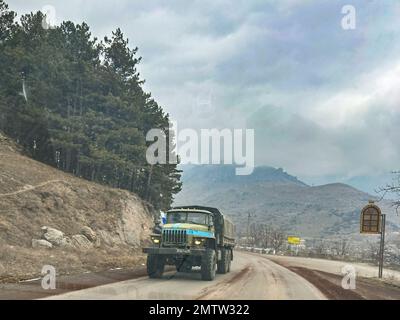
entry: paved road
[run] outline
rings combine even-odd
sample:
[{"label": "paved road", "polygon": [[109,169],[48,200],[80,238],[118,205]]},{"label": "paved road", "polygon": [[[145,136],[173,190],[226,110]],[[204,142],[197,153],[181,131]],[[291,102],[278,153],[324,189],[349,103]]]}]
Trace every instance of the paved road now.
[{"label": "paved road", "polygon": [[214,281],[201,281],[199,271],[195,269],[190,273],[182,273],[170,272],[165,274],[162,279],[151,279],[144,277],[73,292],[49,298],[52,299],[178,299],[325,299],[324,295],[315,287],[303,278],[283,267],[276,264],[265,257],[243,252],[235,252],[235,259],[232,264],[231,273],[223,275],[218,275]]}]

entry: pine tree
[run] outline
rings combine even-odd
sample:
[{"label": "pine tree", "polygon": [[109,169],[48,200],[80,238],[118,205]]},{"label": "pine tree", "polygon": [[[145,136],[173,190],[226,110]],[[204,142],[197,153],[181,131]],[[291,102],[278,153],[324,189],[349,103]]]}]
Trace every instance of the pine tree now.
[{"label": "pine tree", "polygon": [[45,29],[41,26],[45,16],[40,12],[23,15],[18,23],[14,23],[15,12],[9,11],[4,1],[0,0],[0,112],[0,129],[17,140],[32,157],[83,178],[134,192],[153,204],[155,208],[168,209],[174,196],[181,189],[180,174],[175,165],[162,165],[151,166],[146,162],[145,155],[148,144],[145,139],[146,132],[153,128],[168,129],[169,117],[151,96],[142,89],[143,82],[136,68],[141,59],[137,56],[138,48],[131,49],[121,30],[117,29],[111,36],[100,42],[92,37],[89,26],[85,23],[77,24],[67,21],[55,28]]}]

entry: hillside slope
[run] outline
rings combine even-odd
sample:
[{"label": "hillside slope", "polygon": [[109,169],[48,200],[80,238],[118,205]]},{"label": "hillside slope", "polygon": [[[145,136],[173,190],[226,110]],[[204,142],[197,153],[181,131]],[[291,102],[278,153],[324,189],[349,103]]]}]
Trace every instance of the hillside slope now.
[{"label": "hillside slope", "polygon": [[[183,191],[176,196],[175,205],[192,204],[201,204],[219,207],[230,215],[238,225],[238,229],[244,231],[247,225],[247,215],[250,211],[254,217],[252,222],[269,224],[281,228],[287,232],[304,237],[332,237],[345,234],[357,235],[359,231],[359,217],[361,208],[373,197],[348,185],[337,183],[319,186],[309,186],[280,169],[276,169],[269,167],[258,167],[250,176],[235,176],[233,166],[197,166],[184,169],[183,180]],[[378,203],[388,215],[388,226],[390,230],[398,230],[398,223],[399,219],[390,203],[383,201]]]},{"label": "hillside slope", "polygon": [[[110,188],[77,178],[22,155],[17,145],[0,133],[0,280],[19,279],[40,274],[43,265],[53,265],[59,273],[70,273],[88,270],[98,270],[118,266],[128,266],[142,261],[140,250],[142,243],[148,239],[153,219],[150,207],[135,195],[126,191]],[[46,244],[45,238],[53,243],[52,248],[45,248],[42,244]],[[56,239],[61,233],[57,231],[63,232],[62,238]],[[50,228],[47,234],[43,234]]]}]

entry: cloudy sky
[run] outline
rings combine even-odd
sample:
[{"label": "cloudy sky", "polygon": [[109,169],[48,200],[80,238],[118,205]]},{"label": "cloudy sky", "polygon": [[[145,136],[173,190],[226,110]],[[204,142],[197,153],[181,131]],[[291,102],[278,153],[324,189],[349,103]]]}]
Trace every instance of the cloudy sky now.
[{"label": "cloudy sky", "polygon": [[[111,33],[116,27],[121,27],[133,47],[137,45],[143,58],[140,68],[142,77],[146,79],[145,87],[178,123],[179,128],[254,128],[256,144],[255,156],[257,165],[264,164],[279,167],[309,183],[347,182],[370,192],[374,187],[390,182],[389,172],[400,168],[400,2],[395,0],[324,0],[301,0],[227,1],[223,0],[175,1],[139,1],[129,0],[107,1],[84,0],[54,1],[39,1],[7,0],[12,10],[22,13],[39,10],[48,5],[55,7],[56,21],[69,20],[89,23],[94,35],[100,38]],[[342,9],[343,5],[353,5],[356,10],[356,29],[344,30],[341,23],[343,16]]]}]

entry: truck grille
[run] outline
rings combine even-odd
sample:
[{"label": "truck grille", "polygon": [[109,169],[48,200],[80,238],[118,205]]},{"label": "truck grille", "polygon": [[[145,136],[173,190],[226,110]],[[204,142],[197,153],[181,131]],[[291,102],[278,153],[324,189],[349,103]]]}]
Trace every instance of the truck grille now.
[{"label": "truck grille", "polygon": [[187,242],[186,230],[172,230],[166,229],[168,230],[163,230],[162,237],[162,242],[165,244],[183,244]]}]

